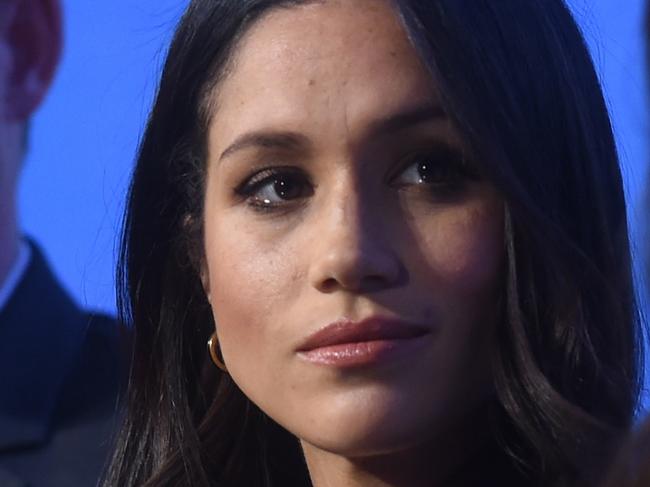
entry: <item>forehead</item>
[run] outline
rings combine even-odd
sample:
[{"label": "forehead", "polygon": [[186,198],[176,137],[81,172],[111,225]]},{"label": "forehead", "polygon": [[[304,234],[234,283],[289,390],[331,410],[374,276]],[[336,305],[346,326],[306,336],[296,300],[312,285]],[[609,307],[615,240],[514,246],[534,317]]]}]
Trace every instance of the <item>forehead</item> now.
[{"label": "forehead", "polygon": [[216,98],[220,113],[216,120],[227,118],[229,130],[237,130],[239,125],[254,125],[264,121],[281,125],[292,121],[298,124],[324,120],[323,114],[329,120],[361,121],[373,116],[389,116],[391,111],[402,109],[404,105],[430,104],[436,97],[434,85],[409,39],[392,2],[388,0],[331,0],[273,10],[254,25],[244,36],[237,47],[228,73],[217,89]]},{"label": "forehead", "polygon": [[310,58],[316,56],[324,58],[334,55],[338,57],[345,51],[353,52],[357,49],[366,47],[370,44],[389,51],[397,49],[400,44],[408,44],[403,27],[398,17],[398,13],[390,0],[329,0],[307,3],[302,5],[277,8],[270,11],[245,34],[240,50],[245,52],[249,58],[257,52],[283,59],[299,60],[306,56]]}]

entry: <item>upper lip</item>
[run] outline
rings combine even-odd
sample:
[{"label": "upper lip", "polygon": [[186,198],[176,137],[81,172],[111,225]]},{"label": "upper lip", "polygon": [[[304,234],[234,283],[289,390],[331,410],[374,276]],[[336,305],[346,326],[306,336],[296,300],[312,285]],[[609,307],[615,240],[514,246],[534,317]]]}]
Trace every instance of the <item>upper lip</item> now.
[{"label": "upper lip", "polygon": [[298,348],[298,352],[304,352],[324,347],[349,343],[356,343],[379,340],[390,340],[415,338],[429,333],[430,329],[426,326],[400,319],[383,317],[372,317],[357,321],[343,319],[330,324],[310,335]]}]

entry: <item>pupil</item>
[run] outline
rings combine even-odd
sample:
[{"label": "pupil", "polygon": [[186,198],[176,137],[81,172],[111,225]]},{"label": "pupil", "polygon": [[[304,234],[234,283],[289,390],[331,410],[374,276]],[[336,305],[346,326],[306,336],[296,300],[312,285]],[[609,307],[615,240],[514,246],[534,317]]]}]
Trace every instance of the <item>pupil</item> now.
[{"label": "pupil", "polygon": [[297,187],[291,180],[287,179],[274,179],[274,188],[277,194],[283,199],[290,199],[293,197],[297,197]]},{"label": "pupil", "polygon": [[455,175],[452,168],[447,164],[439,164],[427,162],[420,162],[418,166],[419,183],[442,184],[453,179]]},{"label": "pupil", "polygon": [[418,169],[419,179],[421,183],[425,183],[430,182],[431,178],[431,169],[429,164],[425,162],[421,162],[420,164],[419,162]]}]

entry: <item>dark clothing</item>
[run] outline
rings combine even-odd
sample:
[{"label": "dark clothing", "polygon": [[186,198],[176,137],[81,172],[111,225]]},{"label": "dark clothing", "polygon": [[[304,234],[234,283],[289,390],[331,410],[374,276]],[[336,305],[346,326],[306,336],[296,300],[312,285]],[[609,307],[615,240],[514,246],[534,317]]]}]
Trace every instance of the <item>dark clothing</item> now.
[{"label": "dark clothing", "polygon": [[79,309],[60,286],[36,246],[32,244],[31,262],[16,289],[0,314],[0,487],[82,487],[95,485],[106,462],[115,427],[118,394],[124,381],[127,354],[125,332],[108,316],[88,314]]}]

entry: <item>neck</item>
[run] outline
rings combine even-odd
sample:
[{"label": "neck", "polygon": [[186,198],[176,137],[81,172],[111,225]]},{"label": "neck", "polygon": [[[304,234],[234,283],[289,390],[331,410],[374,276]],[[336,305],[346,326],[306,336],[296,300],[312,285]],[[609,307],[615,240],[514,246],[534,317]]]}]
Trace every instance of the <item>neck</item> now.
[{"label": "neck", "polygon": [[[9,123],[3,119],[3,115],[0,111],[0,286],[4,284],[8,274],[16,261],[18,254],[20,239],[20,233],[18,229],[16,198],[17,192],[17,182],[23,155],[22,143],[25,129],[23,123]],[[0,89],[0,95],[4,94]]]},{"label": "neck", "polygon": [[18,256],[20,237],[18,229],[15,207],[15,201],[13,192],[8,191],[9,194],[2,195],[0,206],[0,287],[4,284],[6,279]]},{"label": "neck", "polygon": [[325,451],[303,441],[302,445],[313,487],[469,487],[475,485],[472,479],[468,479],[463,472],[472,464],[479,451],[483,449],[488,440],[486,421],[478,423],[472,420],[464,426],[447,432],[424,444],[387,453],[352,457]]}]

